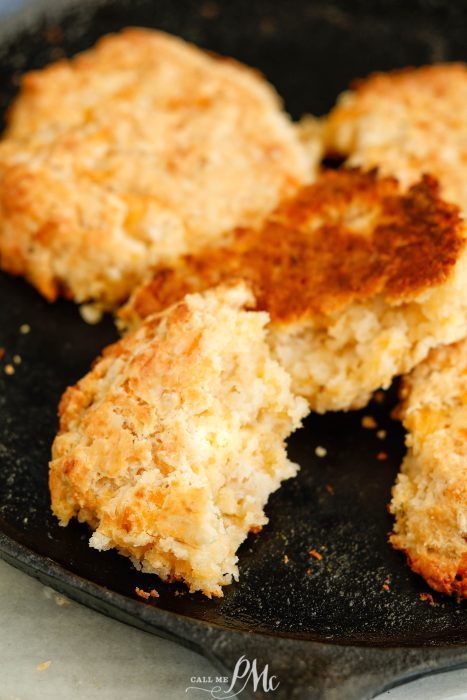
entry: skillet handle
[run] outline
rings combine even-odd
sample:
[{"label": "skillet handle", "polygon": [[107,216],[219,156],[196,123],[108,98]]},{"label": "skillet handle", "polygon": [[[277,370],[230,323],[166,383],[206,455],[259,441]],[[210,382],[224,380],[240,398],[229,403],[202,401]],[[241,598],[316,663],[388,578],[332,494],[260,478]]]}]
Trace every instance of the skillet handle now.
[{"label": "skillet handle", "polygon": [[[255,689],[253,673],[246,684],[248,666],[244,661],[238,670],[243,675],[235,689],[239,693],[238,697],[265,700],[347,700],[369,700],[392,687],[427,674],[467,666],[467,646],[394,648],[390,647],[359,647],[301,641],[253,634],[249,635],[230,633],[220,633],[210,650],[205,652],[219,669],[231,679],[240,658],[245,656],[251,665],[255,658],[258,675],[268,666],[269,691],[265,689],[262,676]],[[274,686],[279,681],[277,689],[270,688],[271,679]]]}]

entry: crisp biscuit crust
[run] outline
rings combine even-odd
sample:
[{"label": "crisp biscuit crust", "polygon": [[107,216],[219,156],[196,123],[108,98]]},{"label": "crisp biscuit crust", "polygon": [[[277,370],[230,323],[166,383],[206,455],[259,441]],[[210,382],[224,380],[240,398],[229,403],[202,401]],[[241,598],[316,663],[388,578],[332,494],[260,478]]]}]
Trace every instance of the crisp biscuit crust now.
[{"label": "crisp biscuit crust", "polygon": [[367,168],[378,167],[383,174],[396,176],[404,188],[412,185],[425,173],[430,173],[440,181],[443,198],[458,205],[467,212],[467,65],[453,63],[405,69],[387,73],[377,73],[355,83],[349,91],[342,94],[324,124],[323,137],[327,153],[348,156],[347,164]]},{"label": "crisp biscuit crust", "polygon": [[150,264],[214,243],[235,226],[253,226],[299,185],[309,180],[311,170],[306,153],[286,115],[282,113],[276,93],[259,74],[231,60],[214,57],[178,39],[156,31],[129,28],[119,34],[106,36],[90,51],[24,76],[20,93],[9,114],[8,127],[0,149],[0,265],[9,272],[24,275],[51,301],[61,293],[79,302],[96,301],[109,308],[124,300]]},{"label": "crisp biscuit crust", "polygon": [[243,310],[246,304],[253,305],[253,297],[243,283],[188,297],[162,314],[148,317],[138,329],[104,351],[91,370],[80,382],[66,391],[60,403],[60,429],[53,446],[50,468],[50,487],[53,510],[63,526],[75,515],[95,530],[90,544],[99,549],[117,548],[143,570],[168,580],[183,579],[192,590],[201,590],[207,595],[222,596],[222,587],[238,577],[236,550],[250,531],[257,531],[268,521],[262,510],[270,494],[298,470],[286,457],[285,440],[308,411],[307,403],[290,392],[290,378],[271,356],[266,341],[267,314]]},{"label": "crisp biscuit crust", "polygon": [[366,173],[354,170],[324,172],[315,184],[302,189],[294,198],[279,206],[260,228],[237,232],[231,245],[208,250],[198,255],[184,256],[177,267],[162,268],[147,285],[136,290],[128,307],[120,315],[133,311],[140,317],[162,310],[188,292],[208,288],[232,277],[244,277],[251,284],[257,301],[256,309],[267,310],[274,322],[287,323],[306,318],[319,318],[339,311],[355,301],[365,301],[381,293],[390,302],[407,300],[445,281],[454,267],[465,244],[464,229],[457,208],[442,202],[438,196],[438,184],[428,176],[405,195],[400,194],[397,182],[391,178],[378,178],[375,172]]},{"label": "crisp biscuit crust", "polygon": [[[394,178],[378,178],[376,173],[345,170],[324,172],[314,184],[302,189],[294,198],[280,205],[261,228],[237,231],[230,245],[183,258],[176,266],[159,268],[151,281],[136,290],[119,315],[122,322],[130,326],[179,299],[186,293],[206,289],[230,278],[243,277],[253,287],[257,309],[267,311],[271,317],[271,342],[279,359],[294,378],[294,390],[306,396],[316,410],[345,409],[365,404],[371,393],[381,385],[387,386],[395,375],[408,370],[428,352],[430,346],[458,339],[466,333],[467,292],[461,272],[465,267],[465,228],[457,208],[439,199],[437,183],[428,176],[402,195]],[[434,297],[439,292],[439,309]]]},{"label": "crisp biscuit crust", "polygon": [[437,349],[407,377],[403,381],[401,392],[403,400],[398,412],[408,432],[407,439],[408,451],[393,491],[391,511],[397,519],[390,540],[394,547],[404,551],[413,570],[425,578],[431,587],[440,592],[467,597],[467,395],[467,339],[457,344]]}]

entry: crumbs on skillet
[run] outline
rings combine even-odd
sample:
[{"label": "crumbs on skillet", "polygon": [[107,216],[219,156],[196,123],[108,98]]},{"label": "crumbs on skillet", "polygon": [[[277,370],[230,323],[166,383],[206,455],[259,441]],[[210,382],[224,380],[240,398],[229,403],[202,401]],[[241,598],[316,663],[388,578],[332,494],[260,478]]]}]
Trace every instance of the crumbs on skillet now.
[{"label": "crumbs on skillet", "polygon": [[429,602],[430,606],[435,606],[436,604],[433,597],[430,593],[425,592],[421,592],[419,595],[421,601],[425,602]]},{"label": "crumbs on skillet", "polygon": [[135,593],[140,597],[146,600],[148,600],[150,597],[155,598],[159,598],[159,593],[155,590],[157,589],[151,589],[150,591],[146,591],[136,586],[135,589]]},{"label": "crumbs on skillet", "polygon": [[363,428],[368,429],[373,429],[377,428],[377,424],[376,421],[373,416],[367,415],[363,415],[361,423]]},{"label": "crumbs on skillet", "polygon": [[308,553],[313,557],[318,560],[322,560],[323,556],[320,553],[313,549],[310,549]]}]

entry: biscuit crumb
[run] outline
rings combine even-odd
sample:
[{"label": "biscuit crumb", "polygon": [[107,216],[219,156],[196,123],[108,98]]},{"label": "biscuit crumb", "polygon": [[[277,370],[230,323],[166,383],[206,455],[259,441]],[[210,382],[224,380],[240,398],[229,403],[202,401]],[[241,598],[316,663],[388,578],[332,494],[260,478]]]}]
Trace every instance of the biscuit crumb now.
[{"label": "biscuit crumb", "polygon": [[20,333],[24,335],[29,334],[31,330],[31,328],[29,324],[25,323],[26,324],[22,324],[19,329]]},{"label": "biscuit crumb", "polygon": [[308,576],[312,574],[312,569],[310,568],[309,567],[306,571],[306,575],[308,575]]},{"label": "biscuit crumb", "polygon": [[322,458],[326,456],[327,454],[327,449],[322,446],[317,446],[315,449],[315,455],[318,457]]},{"label": "biscuit crumb", "polygon": [[289,558],[287,554],[284,554],[283,559],[284,564],[288,564],[289,562]]},{"label": "biscuit crumb", "polygon": [[378,430],[376,434],[377,438],[381,440],[383,440],[385,439],[387,435],[387,431],[385,430]]},{"label": "biscuit crumb", "polygon": [[336,494],[335,493],[334,488],[331,484],[326,484],[325,487],[326,491],[332,495]]},{"label": "biscuit crumb", "polygon": [[5,374],[9,375],[10,376],[14,374],[15,373],[15,369],[13,365],[11,364],[7,364],[6,366],[5,364],[4,370]]},{"label": "biscuit crumb", "polygon": [[62,607],[66,607],[70,605],[70,600],[64,596],[60,595],[56,595],[54,599],[57,606]]},{"label": "biscuit crumb", "polygon": [[388,592],[390,591],[391,577],[388,575],[385,579],[382,587],[384,591]]},{"label": "biscuit crumb", "polygon": [[160,598],[159,594],[156,589],[151,589],[150,591],[146,591],[138,587],[135,588],[135,593],[140,597],[146,600],[148,600],[150,597],[155,598]]},{"label": "biscuit crumb", "polygon": [[50,660],[39,663],[36,667],[36,670],[40,672],[47,670],[50,666],[52,662],[51,660]]},{"label": "biscuit crumb", "polygon": [[138,587],[135,587],[135,593],[140,597],[147,600],[150,596],[150,593]]},{"label": "biscuit crumb", "polygon": [[377,459],[380,461],[383,461],[387,459],[388,457],[387,453],[383,452],[379,452],[377,455]]},{"label": "biscuit crumb", "polygon": [[374,429],[378,426],[373,416],[367,415],[366,415],[362,417],[362,419],[361,424],[363,428],[368,429]]},{"label": "biscuit crumb", "polygon": [[13,363],[17,365],[21,364],[22,360],[21,356],[17,354],[16,353],[13,357]]},{"label": "biscuit crumb", "polygon": [[101,308],[95,304],[82,304],[79,308],[80,315],[85,322],[90,325],[94,325],[100,322],[103,316],[103,312]]},{"label": "biscuit crumb", "polygon": [[424,602],[429,602],[430,606],[435,606],[436,604],[434,600],[432,595],[429,593],[423,593],[423,592],[419,594],[420,600]]},{"label": "biscuit crumb", "polygon": [[4,357],[6,353],[6,352],[5,348],[1,347],[0,348],[0,359],[1,361]]},{"label": "biscuit crumb", "polygon": [[262,531],[262,526],[260,525],[253,525],[252,527],[251,525],[249,532],[255,534],[257,534]]},{"label": "biscuit crumb", "polygon": [[311,549],[310,551],[309,549],[309,554],[313,557],[318,560],[322,560],[323,557],[322,556],[320,553],[313,549]]}]

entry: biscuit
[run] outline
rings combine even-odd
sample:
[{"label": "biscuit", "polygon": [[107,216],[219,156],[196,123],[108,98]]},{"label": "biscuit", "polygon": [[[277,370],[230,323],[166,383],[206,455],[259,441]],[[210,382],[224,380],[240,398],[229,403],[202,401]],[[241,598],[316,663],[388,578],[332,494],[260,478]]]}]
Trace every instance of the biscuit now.
[{"label": "biscuit", "polygon": [[232,286],[189,296],[162,314],[148,317],[137,329],[107,349],[84,378],[65,392],[60,404],[60,430],[54,442],[50,473],[50,487],[53,511],[64,526],[75,516],[95,529],[89,544],[100,550],[116,547],[146,573],[155,573],[165,580],[183,579],[192,591],[200,590],[208,596],[221,596],[223,587],[238,577],[236,550],[250,531],[257,531],[268,521],[262,510],[270,494],[278,488],[281,481],[295,475],[298,467],[287,459],[284,442],[308,411],[306,401],[291,394],[289,377],[272,357],[266,341],[268,314],[243,309],[254,304],[253,296],[242,282]]},{"label": "biscuit", "polygon": [[0,266],[10,273],[24,275],[49,301],[61,294],[80,303],[94,301],[109,309],[124,300],[150,264],[214,243],[233,227],[254,225],[310,177],[308,157],[273,88],[256,72],[230,59],[214,57],[174,37],[145,29],[127,29],[119,34],[106,36],[92,49],[71,60],[63,60],[23,77],[20,95],[10,110],[5,138],[0,144]]},{"label": "biscuit", "polygon": [[407,432],[408,450],[394,489],[390,509],[397,519],[390,540],[394,547],[404,551],[413,570],[425,578],[429,585],[437,591],[456,594],[460,597],[467,597],[467,441],[467,339],[457,344],[437,349],[403,381],[402,390],[403,401],[399,411]]},{"label": "biscuit", "polygon": [[310,114],[305,114],[295,126],[296,132],[301,143],[307,154],[309,161],[309,167],[313,180],[320,169],[322,161],[325,155],[324,150],[324,140],[323,135],[324,123],[323,119],[314,116]]},{"label": "biscuit", "polygon": [[302,189],[295,197],[279,206],[260,228],[237,231],[230,245],[183,258],[176,265],[160,267],[148,283],[138,288],[118,316],[123,327],[134,327],[142,318],[169,305],[187,293],[209,288],[231,277],[243,277],[252,285],[257,309],[270,313],[269,341],[274,356],[291,375],[294,392],[307,398],[315,412],[363,407],[376,389],[389,386],[395,376],[410,370],[437,344],[454,342],[467,334],[467,253],[465,249],[465,226],[456,207],[439,200],[437,183],[428,176],[403,195],[393,178],[378,178],[375,173],[345,170],[324,172],[315,183]]},{"label": "biscuit", "polygon": [[443,198],[458,205],[467,212],[467,65],[454,63],[399,70],[387,73],[377,73],[355,83],[351,90],[342,94],[325,122],[323,135],[325,148],[330,154],[346,156],[348,165],[368,168],[377,167],[382,174],[395,176],[405,188],[415,183],[423,173],[430,173],[440,181]]}]

